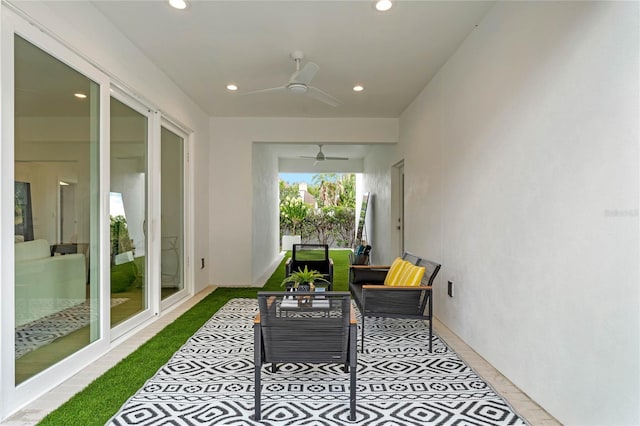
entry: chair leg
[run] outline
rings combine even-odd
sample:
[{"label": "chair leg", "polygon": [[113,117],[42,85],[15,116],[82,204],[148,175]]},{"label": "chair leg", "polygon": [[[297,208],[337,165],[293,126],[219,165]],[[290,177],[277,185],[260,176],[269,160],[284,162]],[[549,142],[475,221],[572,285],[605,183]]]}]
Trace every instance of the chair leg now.
[{"label": "chair leg", "polygon": [[350,383],[350,410],[349,421],[356,421],[356,385],[357,363],[357,330],[354,324],[350,329],[350,338],[349,347]]},{"label": "chair leg", "polygon": [[261,396],[261,377],[262,359],[261,344],[262,346],[261,328],[259,324],[254,327],[254,372],[255,376],[254,383],[254,401],[255,407],[254,420],[259,421],[261,417],[261,408],[260,404]]},{"label": "chair leg", "polygon": [[349,421],[356,421],[356,367],[351,368],[350,387],[350,410]]},{"label": "chair leg", "polygon": [[254,404],[255,402],[255,409],[254,420],[259,421],[261,418],[261,408],[260,404],[261,398],[261,371],[260,373],[261,368],[258,364],[255,367],[255,387],[254,391],[255,399]]},{"label": "chair leg", "polygon": [[433,315],[433,297],[431,292],[429,293],[428,294],[429,298],[429,302],[428,306],[429,310],[429,350],[430,354],[432,351],[432,337]]},{"label": "chair leg", "polygon": [[365,331],[365,317],[363,313],[362,317],[361,334],[361,352],[364,353],[364,349]]}]

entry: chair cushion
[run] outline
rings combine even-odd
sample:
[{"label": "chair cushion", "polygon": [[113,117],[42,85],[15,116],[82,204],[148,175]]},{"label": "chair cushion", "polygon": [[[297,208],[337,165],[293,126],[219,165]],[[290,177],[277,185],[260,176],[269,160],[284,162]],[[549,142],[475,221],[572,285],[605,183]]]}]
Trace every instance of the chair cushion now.
[{"label": "chair cushion", "polygon": [[391,286],[398,285],[399,279],[402,274],[405,267],[412,265],[408,262],[403,260],[398,256],[391,264],[389,269],[385,278],[384,285]]},{"label": "chair cushion", "polygon": [[397,285],[406,286],[420,286],[423,277],[425,273],[425,267],[421,267],[410,264],[403,269],[402,274],[399,278],[399,281]]}]

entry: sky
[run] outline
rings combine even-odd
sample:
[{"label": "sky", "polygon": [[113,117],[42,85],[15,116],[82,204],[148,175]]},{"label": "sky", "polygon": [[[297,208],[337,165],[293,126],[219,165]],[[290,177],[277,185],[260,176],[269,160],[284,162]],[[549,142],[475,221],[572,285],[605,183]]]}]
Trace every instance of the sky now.
[{"label": "sky", "polygon": [[305,182],[311,185],[314,173],[280,173],[279,178],[290,184]]}]

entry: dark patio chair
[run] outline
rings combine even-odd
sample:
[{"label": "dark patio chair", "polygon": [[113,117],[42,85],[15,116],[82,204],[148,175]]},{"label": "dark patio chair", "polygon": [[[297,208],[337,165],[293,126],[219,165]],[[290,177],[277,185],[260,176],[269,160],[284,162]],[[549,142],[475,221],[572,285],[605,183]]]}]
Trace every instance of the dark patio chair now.
[{"label": "dark patio chair", "polygon": [[429,351],[432,352],[432,338],[433,332],[432,321],[433,309],[432,286],[441,266],[437,263],[405,252],[402,258],[417,266],[424,267],[425,271],[419,286],[406,286],[401,283],[394,286],[383,285],[390,266],[370,265],[350,265],[349,286],[352,295],[361,313],[362,319],[362,331],[361,342],[362,348],[364,352],[364,341],[365,321],[366,317],[398,318],[425,320],[429,320]]},{"label": "dark patio chair", "polygon": [[327,290],[330,291],[333,289],[333,261],[329,256],[329,246],[325,244],[294,244],[292,248],[292,256],[285,262],[285,272],[287,277],[299,269],[304,270],[305,266],[310,270],[316,270],[324,275],[325,280],[327,280]]},{"label": "dark patio chair", "polygon": [[255,408],[255,420],[261,420],[261,372],[263,364],[272,363],[272,372],[277,372],[276,363],[342,363],[345,372],[350,372],[350,420],[355,420],[355,404],[357,345],[357,322],[348,292],[296,292],[258,292],[259,313],[254,322]]}]

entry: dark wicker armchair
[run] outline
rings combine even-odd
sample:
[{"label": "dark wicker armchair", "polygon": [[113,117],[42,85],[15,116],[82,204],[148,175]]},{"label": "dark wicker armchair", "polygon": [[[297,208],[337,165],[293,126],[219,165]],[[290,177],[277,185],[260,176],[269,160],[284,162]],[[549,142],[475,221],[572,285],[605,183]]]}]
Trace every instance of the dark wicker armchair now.
[{"label": "dark wicker armchair", "polygon": [[356,365],[357,359],[357,322],[348,292],[258,292],[259,313],[254,322],[255,406],[255,420],[260,420],[261,414],[260,400],[261,396],[261,372],[263,363],[272,363],[272,371],[277,372],[276,363],[343,363],[345,372],[350,372],[350,420],[355,420]]},{"label": "dark wicker armchair", "polygon": [[329,256],[329,247],[325,244],[294,244],[292,248],[292,256],[285,262],[285,273],[287,277],[292,273],[298,271],[298,269],[303,270],[305,266],[310,270],[315,270],[323,274],[328,283],[327,290],[330,291],[333,289],[333,261]]},{"label": "dark wicker armchair", "polygon": [[383,285],[390,266],[362,265],[350,265],[349,284],[350,291],[359,308],[362,315],[362,350],[364,350],[364,325],[366,317],[402,318],[424,320],[429,320],[429,351],[432,351],[432,315],[433,311],[432,288],[434,280],[440,269],[441,265],[435,262],[421,258],[410,253],[405,253],[402,258],[418,266],[425,267],[425,273],[418,287],[400,286],[387,286]]}]

